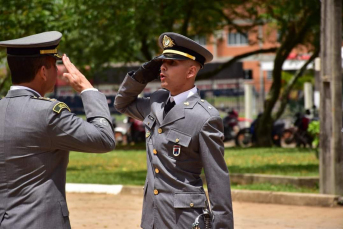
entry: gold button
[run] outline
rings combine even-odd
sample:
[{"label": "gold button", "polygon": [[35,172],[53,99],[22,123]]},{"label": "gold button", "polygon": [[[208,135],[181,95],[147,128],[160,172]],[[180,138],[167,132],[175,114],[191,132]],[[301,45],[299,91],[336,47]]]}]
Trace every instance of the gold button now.
[{"label": "gold button", "polygon": [[155,189],[154,192],[155,195],[159,195],[157,194],[159,193],[157,189]]},{"label": "gold button", "polygon": [[175,141],[177,143],[179,143],[179,139],[177,137]]},{"label": "gold button", "polygon": [[160,129],[159,127],[158,132],[160,134],[163,132],[161,127]]},{"label": "gold button", "polygon": [[201,102],[204,102],[203,98],[202,100],[201,98]]},{"label": "gold button", "polygon": [[157,155],[155,154],[157,154],[157,150],[155,149],[153,150],[153,154]]},{"label": "gold button", "polygon": [[194,207],[194,204],[192,203],[190,203],[190,207]]},{"label": "gold button", "polygon": [[184,102],[184,105],[188,106],[189,104],[189,102]]},{"label": "gold button", "polygon": [[147,139],[150,135],[150,132],[146,132],[146,137]]},{"label": "gold button", "polygon": [[159,173],[159,169],[157,168],[155,168],[155,172],[158,173]]}]

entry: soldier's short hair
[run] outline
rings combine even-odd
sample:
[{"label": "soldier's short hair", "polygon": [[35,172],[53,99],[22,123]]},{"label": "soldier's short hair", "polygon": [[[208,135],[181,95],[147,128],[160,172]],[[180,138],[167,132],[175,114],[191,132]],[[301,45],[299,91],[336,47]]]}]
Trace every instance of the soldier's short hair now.
[{"label": "soldier's short hair", "polygon": [[30,57],[6,56],[11,73],[12,84],[28,83],[31,82],[35,77],[37,73],[40,69],[43,65],[44,66],[48,69],[52,68],[54,58],[50,56]]}]

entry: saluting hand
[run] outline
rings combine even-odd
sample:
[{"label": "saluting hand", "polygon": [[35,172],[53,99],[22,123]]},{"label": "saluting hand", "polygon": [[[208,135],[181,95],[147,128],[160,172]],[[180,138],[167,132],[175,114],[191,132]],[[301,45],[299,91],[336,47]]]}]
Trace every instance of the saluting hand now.
[{"label": "saluting hand", "polygon": [[83,74],[71,63],[69,58],[68,58],[65,53],[62,58],[62,60],[68,72],[69,73],[63,73],[62,80],[63,80],[68,83],[71,87],[79,93],[86,89],[93,88],[93,87],[91,84]]},{"label": "saluting hand", "polygon": [[137,81],[141,83],[146,84],[154,80],[159,78],[160,68],[162,64],[162,59],[159,59],[159,56],[158,56],[140,66],[138,70],[133,74],[133,78]]}]

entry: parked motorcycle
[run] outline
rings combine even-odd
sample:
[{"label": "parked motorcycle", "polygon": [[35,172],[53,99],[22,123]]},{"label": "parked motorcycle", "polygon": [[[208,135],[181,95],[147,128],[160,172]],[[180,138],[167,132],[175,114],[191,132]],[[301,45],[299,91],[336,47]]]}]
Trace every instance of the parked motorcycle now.
[{"label": "parked motorcycle", "polygon": [[312,148],[313,136],[308,132],[308,128],[309,124],[312,120],[305,115],[304,115],[300,113],[296,113],[295,117],[295,121],[292,127],[285,129],[282,134],[281,141],[282,146],[286,147],[296,145],[296,147],[301,147],[301,146],[305,147],[309,146],[308,147]]},{"label": "parked motorcycle", "polygon": [[132,144],[145,141],[145,128],[143,122],[139,120],[134,119],[130,117],[126,117],[123,121],[123,125],[117,126],[116,124],[115,129],[115,136],[116,142],[121,143],[125,145],[130,143]]},{"label": "parked motorcycle", "polygon": [[224,134],[224,141],[229,141],[234,139],[236,135],[239,131],[238,114],[234,109],[233,109],[229,111],[227,116],[223,118]]},{"label": "parked motorcycle", "polygon": [[[254,145],[257,141],[256,130],[256,125],[261,115],[260,115],[250,124],[252,125],[248,128],[241,129],[236,136],[235,141],[236,146],[239,147],[250,147]],[[282,120],[278,120],[274,122],[271,137],[273,144],[277,146],[281,146],[281,137],[285,127],[285,122]]]},{"label": "parked motorcycle", "polygon": [[144,142],[145,140],[145,127],[142,121],[129,117],[127,118],[128,128],[128,137],[129,137],[128,141],[129,143],[133,143]]}]

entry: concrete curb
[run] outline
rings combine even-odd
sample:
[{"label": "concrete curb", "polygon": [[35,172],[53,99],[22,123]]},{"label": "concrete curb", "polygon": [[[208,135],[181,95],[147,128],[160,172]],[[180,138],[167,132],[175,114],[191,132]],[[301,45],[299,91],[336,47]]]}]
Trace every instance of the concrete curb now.
[{"label": "concrete curb", "polygon": [[116,195],[121,193],[123,189],[123,185],[109,185],[95,184],[91,184],[67,183],[66,186],[66,192],[73,193],[97,193],[112,194]]},{"label": "concrete curb", "polygon": [[230,174],[231,183],[242,184],[249,184],[264,183],[268,183],[276,185],[281,184],[285,185],[288,184],[293,185],[299,187],[318,187],[319,182],[319,178],[317,177],[301,177],[283,176],[275,175],[253,174]]},{"label": "concrete curb", "polygon": [[[334,195],[315,194],[278,192],[261,191],[239,190],[232,190],[232,200],[236,201],[258,203],[274,204],[289,205],[308,206],[327,207],[334,207],[338,206],[342,201],[341,197]],[[69,182],[66,186],[66,191],[69,193],[98,193],[119,195],[139,195],[143,196],[143,186],[134,186],[112,185],[79,184],[69,184]]]},{"label": "concrete curb", "polygon": [[286,205],[311,206],[329,207],[333,207],[338,206],[339,196],[333,195],[302,193],[273,192],[263,191],[238,190],[232,190],[232,197],[233,201],[237,201],[259,203],[277,204]]}]

